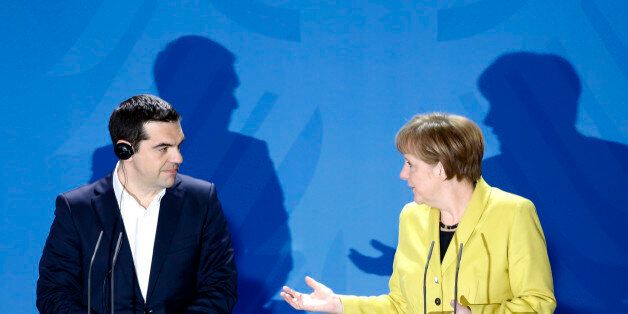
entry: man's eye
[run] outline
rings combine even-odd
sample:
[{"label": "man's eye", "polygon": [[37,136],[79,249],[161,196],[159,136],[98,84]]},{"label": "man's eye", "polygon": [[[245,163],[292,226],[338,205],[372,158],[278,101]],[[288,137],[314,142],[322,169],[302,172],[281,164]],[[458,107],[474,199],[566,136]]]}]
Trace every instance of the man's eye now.
[{"label": "man's eye", "polygon": [[167,147],[162,147],[158,149],[160,150],[158,151],[162,152],[166,152],[167,151]]}]

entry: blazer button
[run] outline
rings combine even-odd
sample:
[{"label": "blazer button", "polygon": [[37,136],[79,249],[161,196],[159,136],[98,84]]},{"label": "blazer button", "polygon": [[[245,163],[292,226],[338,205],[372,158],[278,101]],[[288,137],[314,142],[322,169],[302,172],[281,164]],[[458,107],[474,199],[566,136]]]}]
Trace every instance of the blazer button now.
[{"label": "blazer button", "polygon": [[440,298],[436,298],[435,300],[435,304],[438,305],[442,304],[441,303],[441,302]]},{"label": "blazer button", "polygon": [[153,312],[152,308],[151,310],[146,309],[145,308],[144,313],[147,314],[153,313]]}]

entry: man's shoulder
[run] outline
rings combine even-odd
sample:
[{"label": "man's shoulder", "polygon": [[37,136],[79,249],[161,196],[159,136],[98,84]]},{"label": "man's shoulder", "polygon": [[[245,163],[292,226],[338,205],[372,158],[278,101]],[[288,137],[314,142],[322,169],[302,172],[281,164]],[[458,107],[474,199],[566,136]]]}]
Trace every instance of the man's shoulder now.
[{"label": "man's shoulder", "polygon": [[[209,204],[214,204],[214,202],[218,200],[218,195],[214,184],[204,180],[181,174],[178,174],[176,183],[169,191],[181,191],[183,196],[194,204],[200,205]],[[209,208],[205,206],[200,206],[203,208]]]},{"label": "man's shoulder", "polygon": [[187,175],[182,174],[178,174],[178,188],[185,190],[187,192],[194,192],[207,193],[213,191],[215,188],[214,183],[200,179]]},{"label": "man's shoulder", "polygon": [[[83,185],[76,188],[59,194],[56,199],[57,207],[62,206],[66,206],[73,209],[71,211],[79,211],[83,209],[91,208],[92,200],[99,195],[106,193],[108,189],[113,190],[111,182],[111,176],[107,176],[94,182]],[[68,205],[61,205],[66,204]]]},{"label": "man's shoulder", "polygon": [[98,180],[61,193],[65,198],[70,199],[82,199],[86,197],[91,197],[96,193],[100,193],[104,192],[107,188],[112,188],[111,175],[108,175]]}]

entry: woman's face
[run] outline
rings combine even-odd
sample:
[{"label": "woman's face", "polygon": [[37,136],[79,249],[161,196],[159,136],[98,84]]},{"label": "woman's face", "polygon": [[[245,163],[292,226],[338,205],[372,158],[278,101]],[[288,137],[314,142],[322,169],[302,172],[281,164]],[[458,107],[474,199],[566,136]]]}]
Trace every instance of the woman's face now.
[{"label": "woman's face", "polygon": [[425,162],[416,156],[408,153],[403,155],[404,159],[404,164],[399,177],[406,182],[413,192],[414,196],[414,202],[418,204],[422,204],[424,203],[431,206],[437,196],[442,181],[442,167],[439,163],[435,165],[431,165]]}]

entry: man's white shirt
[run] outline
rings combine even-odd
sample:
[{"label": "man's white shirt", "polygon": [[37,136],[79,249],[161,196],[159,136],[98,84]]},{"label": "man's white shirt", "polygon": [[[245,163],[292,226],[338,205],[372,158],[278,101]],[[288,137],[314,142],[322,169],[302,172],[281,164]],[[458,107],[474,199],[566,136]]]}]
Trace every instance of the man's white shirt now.
[{"label": "man's white shirt", "polygon": [[121,213],[126,233],[132,253],[135,269],[142,296],[146,299],[150,273],[156,232],[160,208],[161,200],[165,193],[165,189],[161,190],[153,199],[147,208],[140,205],[138,201],[125,190],[118,176],[118,169],[120,163],[119,161],[113,173],[113,185],[114,191]]}]

